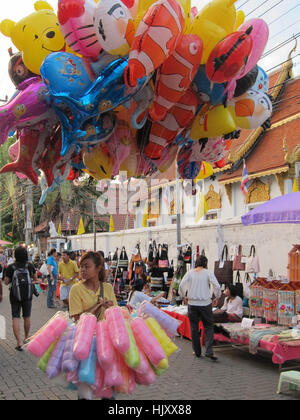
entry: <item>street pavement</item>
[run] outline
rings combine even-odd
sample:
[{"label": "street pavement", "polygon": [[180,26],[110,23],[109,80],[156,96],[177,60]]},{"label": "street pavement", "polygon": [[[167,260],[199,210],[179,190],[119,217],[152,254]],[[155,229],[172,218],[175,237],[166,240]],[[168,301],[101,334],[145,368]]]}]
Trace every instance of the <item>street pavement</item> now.
[{"label": "street pavement", "polygon": [[[198,359],[192,355],[192,346],[189,340],[178,337],[176,343],[180,349],[176,354],[171,356],[169,369],[150,387],[138,386],[133,395],[118,395],[117,400],[126,400],[130,401],[139,400],[182,400],[186,401],[199,400],[295,400],[300,399],[300,391],[290,391],[287,384],[282,385],[282,394],[276,394],[279,375],[278,366],[272,363],[270,354],[262,354],[252,355],[246,350],[234,349],[230,347],[216,348],[214,353],[219,357],[219,362],[212,362],[206,358]],[[11,323],[10,307],[7,287],[4,286],[4,296],[3,301],[0,305],[0,316],[4,316],[6,320],[6,340],[0,340],[0,400],[77,400],[77,393],[68,389],[62,381],[49,380],[43,372],[38,369],[37,364],[38,360],[26,351],[20,352],[15,350],[16,343],[12,332]],[[46,308],[46,294],[42,293],[38,298],[34,297],[33,305],[31,334],[35,332],[51,318],[57,310]]]}]

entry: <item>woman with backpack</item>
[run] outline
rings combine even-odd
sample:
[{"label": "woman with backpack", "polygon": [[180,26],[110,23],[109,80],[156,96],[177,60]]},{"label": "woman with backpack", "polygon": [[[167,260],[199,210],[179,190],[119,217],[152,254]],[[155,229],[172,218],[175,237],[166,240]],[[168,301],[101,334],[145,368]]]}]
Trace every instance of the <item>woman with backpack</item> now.
[{"label": "woman with backpack", "polygon": [[5,284],[10,286],[10,295],[9,295],[12,311],[12,321],[13,331],[17,342],[16,351],[22,351],[22,345],[20,328],[20,324],[21,308],[24,321],[24,342],[29,338],[31,310],[32,306],[32,297],[35,290],[33,282],[37,280],[36,271],[32,263],[28,262],[28,255],[27,250],[21,246],[15,249],[15,262],[7,267],[4,280]]}]

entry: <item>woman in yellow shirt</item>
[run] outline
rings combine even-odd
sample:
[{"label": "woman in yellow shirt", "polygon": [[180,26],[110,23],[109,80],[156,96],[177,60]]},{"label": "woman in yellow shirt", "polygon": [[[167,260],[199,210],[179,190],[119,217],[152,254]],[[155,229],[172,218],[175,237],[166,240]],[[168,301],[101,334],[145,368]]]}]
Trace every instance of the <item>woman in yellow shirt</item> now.
[{"label": "woman in yellow shirt", "polygon": [[106,272],[104,266],[104,259],[98,252],[88,252],[81,258],[80,265],[80,271],[82,280],[73,286],[70,291],[69,300],[69,314],[76,322],[82,313],[87,312],[91,313],[97,316],[98,320],[102,320],[106,309],[111,306],[117,306],[117,301],[112,286],[108,283],[106,283]]}]

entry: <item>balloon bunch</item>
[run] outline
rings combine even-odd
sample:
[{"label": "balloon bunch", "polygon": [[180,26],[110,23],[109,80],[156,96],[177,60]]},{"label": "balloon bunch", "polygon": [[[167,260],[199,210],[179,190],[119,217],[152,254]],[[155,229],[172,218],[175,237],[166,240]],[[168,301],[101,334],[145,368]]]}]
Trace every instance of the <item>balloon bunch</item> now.
[{"label": "balloon bunch", "polygon": [[105,313],[105,320],[97,322],[96,316],[88,313],[82,314],[77,325],[73,324],[69,325],[66,314],[59,312],[40,330],[31,339],[27,346],[28,351],[40,359],[37,366],[51,379],[63,374],[67,381],[89,395],[89,399],[94,398],[112,398],[114,392],[129,394],[134,392],[136,385],[149,385],[155,382],[158,376],[162,375],[168,368],[168,358],[179,349],[170,337],[176,335],[179,322],[152,305],[148,303],[142,303],[139,316],[133,319],[127,310],[116,307],[108,309]]},{"label": "balloon bunch", "polygon": [[[18,80],[17,92],[8,104],[0,108],[0,143],[5,142],[9,133],[17,130],[20,146],[17,161],[4,169],[23,173],[36,183],[41,170],[45,174],[43,185],[45,191],[69,178],[65,171],[78,167],[96,179],[113,178],[120,170],[128,172],[129,176],[146,176],[157,171],[163,172],[177,159],[180,176],[184,178],[195,178],[203,168],[203,162],[223,167],[231,142],[238,137],[240,129],[254,129],[264,125],[272,114],[272,103],[268,94],[268,76],[257,64],[268,41],[269,30],[265,20],[255,18],[245,21],[244,12],[235,10],[235,0],[213,0],[199,11],[195,7],[191,8],[190,0],[122,0],[58,0],[58,14],[44,1],[35,2],[35,12],[16,23],[7,19],[0,23],[0,31],[10,38],[19,51],[16,63],[9,66],[12,80]],[[22,151],[29,142],[32,147],[24,163]]]}]

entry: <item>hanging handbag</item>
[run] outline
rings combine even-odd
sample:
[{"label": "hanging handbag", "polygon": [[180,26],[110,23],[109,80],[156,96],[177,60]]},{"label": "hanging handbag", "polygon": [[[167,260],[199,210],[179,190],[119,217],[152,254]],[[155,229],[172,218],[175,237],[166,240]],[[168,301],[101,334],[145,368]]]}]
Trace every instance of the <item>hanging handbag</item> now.
[{"label": "hanging handbag", "polygon": [[191,246],[188,246],[187,250],[184,254],[184,262],[190,264],[191,262],[192,251]]},{"label": "hanging handbag", "polygon": [[141,255],[140,250],[139,244],[137,244],[132,256],[132,262],[140,262],[142,259]]},{"label": "hanging handbag", "polygon": [[116,268],[118,264],[118,248],[116,248],[116,250],[113,256],[111,264],[111,268]]},{"label": "hanging handbag", "polygon": [[232,266],[233,262],[229,260],[228,259],[228,250],[227,245],[225,245],[222,252],[221,260],[217,261],[215,261],[214,272],[215,275],[219,283],[224,284],[232,284],[233,282],[233,271]]},{"label": "hanging handbag", "polygon": [[235,285],[236,291],[238,296],[242,298],[240,299],[243,299],[244,293],[243,288],[243,284],[240,280],[240,273],[238,270],[237,273],[235,281]]},{"label": "hanging handbag", "polygon": [[159,268],[167,268],[169,267],[168,254],[168,246],[165,244],[161,245],[159,245],[159,257],[158,264]]},{"label": "hanging handbag", "polygon": [[256,254],[255,247],[253,244],[250,249],[250,253],[246,263],[245,270],[248,273],[258,273],[260,270],[259,260],[257,256],[254,254]]},{"label": "hanging handbag", "polygon": [[151,263],[154,261],[154,252],[152,244],[150,242],[148,250],[148,262]]},{"label": "hanging handbag", "polygon": [[129,263],[128,258],[125,247],[123,246],[120,254],[119,261],[119,267],[127,269]]},{"label": "hanging handbag", "polygon": [[242,255],[242,247],[243,246],[239,245],[238,249],[238,253],[239,254],[235,255],[233,262],[233,270],[244,271],[245,271],[245,263],[242,262],[242,258],[245,258]]}]

